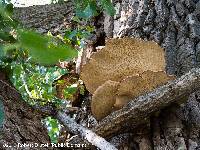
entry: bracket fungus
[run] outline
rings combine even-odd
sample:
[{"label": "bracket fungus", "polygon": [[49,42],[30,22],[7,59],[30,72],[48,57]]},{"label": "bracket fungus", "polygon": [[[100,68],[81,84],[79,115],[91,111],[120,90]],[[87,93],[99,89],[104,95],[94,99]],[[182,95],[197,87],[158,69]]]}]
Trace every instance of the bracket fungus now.
[{"label": "bracket fungus", "polygon": [[91,105],[91,110],[96,119],[99,120],[103,118],[107,115],[111,113],[113,111],[116,97],[115,95],[116,95],[117,90],[119,82],[116,82],[114,81],[109,80],[97,88],[93,95]]},{"label": "bracket fungus", "polygon": [[174,76],[170,76],[168,75],[163,71],[154,72],[149,70],[144,72],[138,76],[131,76],[127,77],[120,82],[116,95],[116,100],[114,106],[115,108],[119,109],[121,108],[131,100],[139,96],[140,95],[144,94],[162,85],[167,83],[169,81],[174,79]]},{"label": "bracket fungus", "polygon": [[93,54],[90,59],[89,62],[84,65],[80,76],[82,80],[83,80],[88,91],[93,94],[91,105],[92,112],[95,118],[99,120],[103,118],[113,111],[122,107],[126,104],[132,99],[165,83],[168,81],[173,79],[173,77],[169,76],[165,73],[165,62],[164,51],[159,45],[154,42],[150,41],[144,41],[140,39],[124,38],[122,39],[112,39],[108,40],[104,48]]},{"label": "bracket fungus", "polygon": [[120,84],[116,93],[116,98],[114,106],[118,109],[122,107],[132,99],[138,96],[146,91],[147,91],[147,84],[146,80],[144,80],[141,76],[137,75],[135,76],[131,76],[125,77],[121,82],[120,80]]},{"label": "bracket fungus", "polygon": [[125,38],[123,39],[114,39],[108,40],[104,48],[93,54],[90,59],[88,63],[84,65],[81,74],[81,78],[84,82],[89,92],[93,94],[95,90],[107,80],[118,81],[122,79],[127,76],[133,75],[140,74],[145,71],[149,70],[154,71],[161,71],[165,69],[164,51],[159,45],[154,42],[150,41],[145,41],[138,39]]}]

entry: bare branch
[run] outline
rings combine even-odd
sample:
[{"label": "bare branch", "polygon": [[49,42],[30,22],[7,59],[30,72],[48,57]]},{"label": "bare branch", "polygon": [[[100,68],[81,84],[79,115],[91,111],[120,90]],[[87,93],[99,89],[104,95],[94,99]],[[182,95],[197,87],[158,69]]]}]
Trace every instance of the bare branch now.
[{"label": "bare branch", "polygon": [[139,97],[133,100],[127,105],[120,110],[114,112],[102,120],[93,130],[99,135],[107,138],[114,135],[115,134],[119,134],[119,133],[128,129],[130,130],[130,127],[134,129],[136,127],[141,124],[145,122],[145,121],[152,113],[161,109],[176,101],[179,101],[184,98],[187,99],[190,93],[194,92],[200,88],[200,69],[193,69],[188,73],[187,73],[179,78],[170,82],[163,86],[159,87],[153,91]]},{"label": "bare branch", "polygon": [[68,130],[74,134],[80,135],[83,139],[85,139],[89,142],[102,150],[117,150],[117,149],[103,138],[95,134],[95,133],[88,129],[76,123],[74,120],[64,113],[60,112],[58,112],[57,117],[60,122],[63,123],[63,124]]}]

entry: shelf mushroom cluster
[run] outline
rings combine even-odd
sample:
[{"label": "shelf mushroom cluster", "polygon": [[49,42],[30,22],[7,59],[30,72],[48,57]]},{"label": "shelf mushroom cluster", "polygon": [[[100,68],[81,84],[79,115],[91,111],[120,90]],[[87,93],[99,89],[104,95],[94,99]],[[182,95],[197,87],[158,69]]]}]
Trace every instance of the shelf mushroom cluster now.
[{"label": "shelf mushroom cluster", "polygon": [[94,116],[98,121],[110,114],[111,112],[121,108],[131,100],[136,97],[147,92],[152,90],[157,87],[166,83],[170,80],[174,79],[174,77],[170,76],[165,73],[165,61],[164,50],[158,45],[154,42],[150,41],[144,41],[140,39],[126,38],[120,39],[111,39],[106,42],[105,48],[98,51],[92,55],[88,63],[83,66],[81,74],[81,79],[83,80],[88,91],[93,94],[92,98],[91,107],[92,112]]}]

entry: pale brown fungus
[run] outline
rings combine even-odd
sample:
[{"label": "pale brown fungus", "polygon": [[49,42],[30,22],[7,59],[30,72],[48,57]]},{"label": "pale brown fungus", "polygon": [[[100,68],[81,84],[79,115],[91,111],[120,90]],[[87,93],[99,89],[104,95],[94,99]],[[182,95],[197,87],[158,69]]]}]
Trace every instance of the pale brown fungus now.
[{"label": "pale brown fungus", "polygon": [[147,89],[147,85],[148,83],[140,76],[129,76],[127,77],[121,81],[118,89],[116,95],[116,102],[114,106],[118,109],[122,107],[126,104],[131,100],[136,97],[137,97],[149,89]]},{"label": "pale brown fungus", "polygon": [[147,83],[148,87],[148,91],[152,90],[158,87],[159,86],[160,86],[167,83],[170,79],[171,80],[175,79],[175,77],[170,75],[168,75],[163,71],[154,72],[150,70],[146,71],[141,74],[141,76],[148,84]]},{"label": "pale brown fungus", "polygon": [[166,84],[169,81],[175,79],[175,78],[176,77],[167,75],[164,71],[163,71],[154,72],[149,70],[144,72],[139,76],[131,76],[127,77],[120,82],[119,87],[117,91],[116,102],[114,105],[117,109],[121,108],[130,101],[137,97],[158,87],[159,86]]},{"label": "pale brown fungus", "polygon": [[81,74],[81,78],[84,82],[87,88],[93,95],[91,105],[92,112],[96,119],[99,120],[110,114],[113,111],[122,107],[130,101],[146,92],[148,92],[174,78],[169,76],[164,72],[165,68],[165,64],[164,51],[161,47],[154,42],[149,41],[145,41],[138,39],[124,38],[122,39],[112,39],[108,40],[104,48],[93,54],[90,59],[88,63],[83,66]]},{"label": "pale brown fungus", "polygon": [[98,121],[99,120],[105,117],[113,111],[114,106],[116,98],[116,93],[118,86],[119,82],[115,82],[115,81],[108,80],[103,84],[97,88],[97,89],[94,93],[92,98],[91,107],[92,113],[95,117]]},{"label": "pale brown fungus", "polygon": [[149,41],[145,41],[138,39],[124,38],[122,39],[114,39],[108,40],[104,48],[93,54],[90,59],[88,63],[84,65],[81,74],[81,78],[84,82],[88,90],[93,94],[96,89],[101,85],[108,80],[119,81],[123,79],[124,77],[132,75],[140,74],[145,71],[149,70],[156,71],[160,71],[164,70],[165,66],[164,51],[161,47],[154,42]]}]

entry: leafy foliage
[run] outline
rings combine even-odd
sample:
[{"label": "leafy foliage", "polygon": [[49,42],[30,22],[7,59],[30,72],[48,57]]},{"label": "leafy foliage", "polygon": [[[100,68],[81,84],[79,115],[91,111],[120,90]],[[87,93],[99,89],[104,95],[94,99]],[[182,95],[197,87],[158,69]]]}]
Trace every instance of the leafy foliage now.
[{"label": "leafy foliage", "polygon": [[88,26],[84,27],[81,27],[73,30],[69,29],[67,29],[64,36],[64,40],[69,41],[75,45],[79,46],[77,47],[83,48],[84,46],[84,40],[91,35],[91,34],[94,30],[94,27]]},{"label": "leafy foliage", "polygon": [[114,16],[116,12],[114,7],[110,0],[100,0],[100,3],[103,8],[110,16]]},{"label": "leafy foliage", "polygon": [[76,16],[80,18],[87,19],[97,15],[98,14],[97,11],[97,6],[95,1],[91,0],[85,0],[79,1],[81,0],[75,0],[76,8]]},{"label": "leafy foliage", "polygon": [[11,31],[15,28],[17,27],[18,23],[17,21],[12,18],[11,17],[11,16],[13,12],[13,6],[12,4],[2,5],[4,4],[0,2],[0,41],[3,41],[11,43],[11,42],[15,42],[15,38],[11,35]]},{"label": "leafy foliage", "polygon": [[48,134],[50,136],[52,144],[53,143],[57,143],[58,141],[59,133],[59,129],[60,131],[61,126],[58,121],[57,119],[53,119],[52,117],[49,117],[45,118],[44,122],[46,123],[48,131],[49,131]]},{"label": "leafy foliage", "polygon": [[[94,28],[89,26],[84,26],[78,25],[82,21],[87,21],[93,17],[98,15],[103,9],[110,15],[114,15],[115,10],[110,0],[101,0],[100,2],[95,0],[74,0],[76,16],[72,19],[78,24],[76,30],[67,29],[64,36],[59,36],[55,37],[50,35],[42,35],[36,32],[25,29],[21,27],[18,21],[12,18],[13,12],[13,6],[9,0],[0,0],[0,67],[6,68],[10,74],[10,78],[13,84],[18,90],[26,101],[30,104],[40,103],[42,105],[51,102],[59,106],[66,103],[64,101],[57,98],[56,96],[56,90],[54,85],[55,81],[63,75],[68,73],[68,70],[60,68],[55,65],[60,61],[71,60],[78,55],[78,51],[73,47],[84,48],[84,41],[94,30]],[[44,120],[48,127],[50,139],[56,144],[59,133],[60,126],[57,120],[49,117]],[[63,92],[66,99],[72,96],[77,90],[77,84],[73,84],[73,85],[66,87]],[[0,100],[0,123],[2,123],[3,117],[3,107]],[[51,2],[57,2],[61,3],[66,0],[54,0]]]},{"label": "leafy foliage", "polygon": [[30,55],[34,62],[45,65],[52,65],[57,63],[60,61],[68,60],[77,56],[78,54],[77,50],[76,50],[66,43],[65,44],[60,42],[59,43],[51,37],[49,36],[43,36],[37,33],[29,31],[19,31],[19,41],[21,45],[24,49],[28,49]]},{"label": "leafy foliage", "polygon": [[64,98],[67,99],[72,99],[74,93],[75,94],[77,91],[77,84],[72,84],[71,86],[67,86],[63,91]]},{"label": "leafy foliage", "polygon": [[[22,28],[18,26],[18,22],[10,17],[12,16],[13,5],[11,4],[0,5],[0,56],[0,66],[4,68],[8,68],[10,75],[11,80],[15,86],[22,95],[24,99],[30,104],[41,103],[39,104],[43,105],[49,102],[53,102],[58,106],[64,103],[55,96],[56,91],[54,86],[52,86],[54,81],[64,74],[68,73],[68,70],[59,68],[55,66],[47,67],[41,65],[53,65],[61,60],[71,59],[77,56],[77,51],[68,43],[58,39],[57,37],[41,35],[33,31],[29,31]],[[52,141],[56,142],[56,138],[58,134],[59,129],[56,125],[57,120],[47,120],[52,127],[49,133]],[[1,113],[1,118],[3,118],[3,113]],[[4,108],[1,105],[0,108]]]},{"label": "leafy foliage", "polygon": [[[13,73],[11,77],[11,81],[12,81],[14,85],[23,96],[24,99],[28,102],[32,104],[39,101],[42,105],[46,104],[48,102],[54,102],[59,99],[55,97],[56,93],[56,89],[52,86],[54,81],[58,79],[64,74],[68,72],[66,69],[62,69],[57,67],[46,67],[32,64],[28,63],[21,64],[17,63],[12,63],[11,68],[12,66]],[[33,101],[36,100],[38,101]]]},{"label": "leafy foliage", "polygon": [[90,19],[91,17],[96,16],[103,10],[101,9],[105,10],[105,12],[112,16],[115,14],[115,10],[113,5],[112,4],[110,0],[100,0],[99,2],[95,0],[74,0],[74,1],[76,8],[76,16],[80,18],[86,19]]}]

